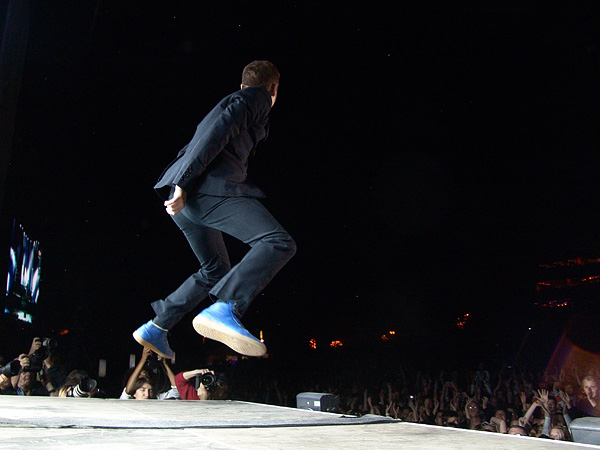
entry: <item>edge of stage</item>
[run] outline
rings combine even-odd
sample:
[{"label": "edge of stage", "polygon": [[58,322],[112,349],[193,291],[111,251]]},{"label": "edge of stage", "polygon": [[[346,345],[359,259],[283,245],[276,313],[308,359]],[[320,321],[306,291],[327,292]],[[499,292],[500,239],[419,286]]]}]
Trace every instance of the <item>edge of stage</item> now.
[{"label": "edge of stage", "polygon": [[81,449],[120,448],[170,448],[251,449],[277,448],[310,449],[384,448],[465,450],[470,449],[518,450],[537,449],[583,448],[599,449],[597,446],[449,428],[400,422],[386,417],[370,415],[359,417],[236,401],[178,401],[94,399],[0,396],[0,424],[2,449],[61,448],[76,446]]}]

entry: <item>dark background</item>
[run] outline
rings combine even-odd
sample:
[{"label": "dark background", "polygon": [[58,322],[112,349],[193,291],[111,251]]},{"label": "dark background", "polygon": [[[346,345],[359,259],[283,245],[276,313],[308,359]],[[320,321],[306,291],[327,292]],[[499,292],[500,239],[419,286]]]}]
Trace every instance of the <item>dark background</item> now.
[{"label": "dark background", "polygon": [[[267,3],[228,1],[101,1],[32,1],[29,39],[19,98],[11,160],[5,192],[0,253],[8,254],[11,219],[16,217],[32,239],[40,240],[44,252],[38,316],[34,327],[4,338],[6,347],[16,338],[29,345],[30,333],[54,334],[63,329],[95,368],[95,358],[107,358],[126,365],[129,353],[140,353],[130,333],[153,315],[149,302],[167,295],[198,267],[192,253],[151,188],[160,173],[192,136],[197,124],[219,99],[239,88],[242,67],[256,58],[273,60],[282,74],[278,101],[271,114],[271,133],[250,164],[249,178],[269,195],[264,203],[297,241],[299,252],[252,305],[243,321],[253,333],[263,329],[273,359],[297,359],[313,337],[321,349],[336,338],[358,354],[379,349],[400,359],[445,362],[491,357],[510,361],[522,354],[544,361],[574,314],[596,324],[595,294],[585,309],[558,313],[535,310],[535,285],[543,275],[537,265],[562,259],[599,254],[599,194],[598,18],[592,2],[528,2],[320,1]],[[171,331],[171,344],[183,359],[211,351],[191,329],[192,314]],[[247,251],[242,244],[228,240],[233,261]],[[380,336],[395,329],[394,344],[382,343]],[[465,329],[456,328],[456,319],[470,313]]]}]

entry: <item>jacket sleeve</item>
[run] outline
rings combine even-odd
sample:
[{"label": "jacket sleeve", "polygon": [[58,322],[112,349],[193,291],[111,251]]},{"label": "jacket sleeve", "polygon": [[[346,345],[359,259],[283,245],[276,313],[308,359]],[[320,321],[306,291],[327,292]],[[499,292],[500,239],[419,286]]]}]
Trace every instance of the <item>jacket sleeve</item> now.
[{"label": "jacket sleeve", "polygon": [[178,170],[173,179],[173,184],[177,185],[184,189],[203,173],[206,168],[231,140],[235,138],[242,130],[248,127],[252,119],[252,115],[245,101],[239,98],[234,98],[221,113],[204,121],[199,125],[194,137],[187,147]]}]

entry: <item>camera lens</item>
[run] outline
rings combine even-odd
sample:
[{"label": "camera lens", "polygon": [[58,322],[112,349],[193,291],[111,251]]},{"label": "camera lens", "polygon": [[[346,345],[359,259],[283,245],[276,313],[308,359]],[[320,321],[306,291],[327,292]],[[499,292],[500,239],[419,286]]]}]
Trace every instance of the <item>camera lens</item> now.
[{"label": "camera lens", "polygon": [[209,372],[202,376],[201,383],[206,387],[211,386],[215,383],[216,379],[214,374]]},{"label": "camera lens", "polygon": [[81,379],[80,383],[72,388],[67,394],[67,396],[72,397],[83,397],[87,396],[87,394],[91,392],[96,388],[97,384],[96,380],[87,377],[82,379]]},{"label": "camera lens", "polygon": [[58,342],[56,339],[52,338],[44,338],[42,344],[44,346],[49,348],[50,349],[54,349],[57,347],[58,343]]},{"label": "camera lens", "polygon": [[8,377],[14,376],[18,374],[21,367],[19,360],[15,359],[4,366],[0,368],[0,374],[4,375]]}]

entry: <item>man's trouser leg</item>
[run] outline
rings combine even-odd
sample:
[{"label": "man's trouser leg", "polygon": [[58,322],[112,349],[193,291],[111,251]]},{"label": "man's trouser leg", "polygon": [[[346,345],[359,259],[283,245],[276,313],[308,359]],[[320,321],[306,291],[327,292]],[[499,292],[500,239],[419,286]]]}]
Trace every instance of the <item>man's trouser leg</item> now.
[{"label": "man's trouser leg", "polygon": [[166,298],[152,303],[156,316],[153,322],[161,328],[170,329],[178,323],[182,317],[196,307],[201,301],[207,297],[209,291],[230,269],[229,257],[220,231],[206,227],[190,214],[187,207],[172,218],[185,235],[200,264],[199,271],[190,276],[181,286]]},{"label": "man's trouser leg", "polygon": [[192,217],[204,225],[230,235],[251,246],[251,248],[241,261],[223,276],[208,293],[214,300],[234,302],[238,316],[242,317],[251,302],[264,288],[295,253],[297,244],[262,204],[256,199],[244,197],[233,197],[225,198],[201,195],[189,199],[184,210],[186,217]]}]

